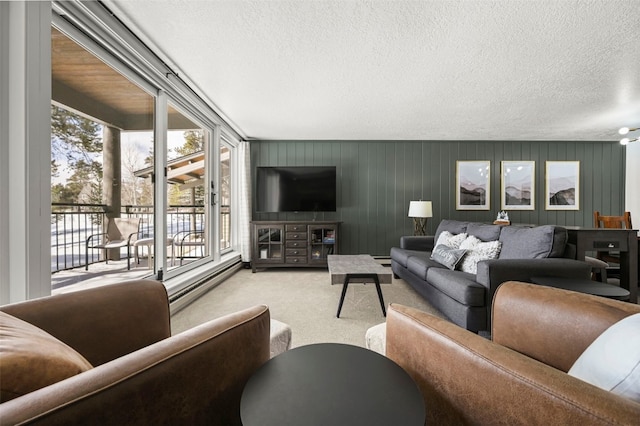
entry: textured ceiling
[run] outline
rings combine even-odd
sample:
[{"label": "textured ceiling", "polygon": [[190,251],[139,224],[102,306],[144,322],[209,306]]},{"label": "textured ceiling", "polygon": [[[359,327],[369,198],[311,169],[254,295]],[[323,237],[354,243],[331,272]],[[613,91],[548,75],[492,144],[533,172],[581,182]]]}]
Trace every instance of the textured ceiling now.
[{"label": "textured ceiling", "polygon": [[265,1],[107,0],[103,3],[191,85],[206,98],[248,139],[490,140],[616,140],[619,126],[640,126],[640,0],[441,1],[307,1],[301,0]]}]

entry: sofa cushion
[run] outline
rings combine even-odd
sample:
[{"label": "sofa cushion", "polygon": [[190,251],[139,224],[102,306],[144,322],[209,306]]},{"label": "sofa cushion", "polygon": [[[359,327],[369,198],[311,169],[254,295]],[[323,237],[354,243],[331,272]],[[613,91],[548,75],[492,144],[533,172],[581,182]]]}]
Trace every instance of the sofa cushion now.
[{"label": "sofa cushion", "polygon": [[92,368],[91,364],[81,355],[70,347],[39,328],[20,319],[0,311],[0,402],[4,402],[73,376]]},{"label": "sofa cushion", "polygon": [[524,259],[547,258],[552,254],[554,247],[555,227],[551,225],[543,225],[545,226],[531,227],[506,226],[502,229],[499,240],[503,243],[499,258],[502,259]]},{"label": "sofa cushion", "polygon": [[640,332],[640,314],[634,314],[619,321],[612,325],[593,341],[574,363],[568,374],[611,392],[631,399],[640,402]]},{"label": "sofa cushion", "polygon": [[407,262],[407,269],[422,280],[426,280],[427,270],[431,268],[445,268],[443,265],[434,260],[433,260],[426,256],[415,256],[409,258]]},{"label": "sofa cushion", "polygon": [[498,240],[483,242],[474,236],[470,236],[461,244],[460,249],[466,250],[466,254],[460,263],[458,267],[461,271],[473,274],[477,274],[477,265],[480,261],[497,258],[500,253],[502,243]]},{"label": "sofa cushion", "polygon": [[407,265],[408,259],[412,257],[429,258],[430,252],[421,251],[413,250],[409,250],[396,247],[392,247],[390,253],[391,259],[395,261],[406,269]]},{"label": "sofa cushion", "polygon": [[465,233],[453,234],[448,231],[444,231],[440,233],[440,234],[434,246],[435,247],[442,245],[446,246],[450,248],[455,249],[459,248],[460,244],[469,236]]},{"label": "sofa cushion", "polygon": [[468,222],[464,222],[455,220],[447,220],[445,219],[440,222],[438,226],[434,235],[435,236],[435,240],[437,243],[440,233],[447,231],[455,235],[460,234],[466,232],[466,227],[467,229]]},{"label": "sofa cushion", "polygon": [[443,293],[460,303],[469,306],[485,306],[485,287],[479,284],[475,280],[475,275],[459,271],[454,271],[441,267],[439,268],[430,268],[427,272],[427,281],[434,287]]},{"label": "sofa cushion", "polygon": [[493,241],[498,240],[501,232],[502,226],[498,225],[485,224],[479,223],[469,223],[467,227],[466,233],[475,237],[482,241]]},{"label": "sofa cushion", "polygon": [[[554,226],[553,247],[548,257],[553,258],[557,258],[565,256],[565,251],[567,247],[568,239],[568,233],[566,229],[562,227],[558,226]],[[574,256],[569,258],[576,258]]]},{"label": "sofa cushion", "polygon": [[455,249],[445,245],[441,244],[441,245],[436,246],[434,250],[431,255],[431,259],[436,261],[451,270],[455,269],[457,265],[462,258],[465,254],[467,250],[461,249]]}]

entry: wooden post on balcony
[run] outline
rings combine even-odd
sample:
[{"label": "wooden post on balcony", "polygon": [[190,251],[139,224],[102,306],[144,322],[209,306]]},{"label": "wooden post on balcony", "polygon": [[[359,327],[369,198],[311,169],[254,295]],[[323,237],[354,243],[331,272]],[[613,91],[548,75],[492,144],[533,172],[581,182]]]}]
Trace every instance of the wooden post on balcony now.
[{"label": "wooden post on balcony", "polygon": [[[103,203],[107,205],[107,210],[106,215],[108,222],[116,217],[120,217],[121,205],[121,136],[120,129],[107,126],[103,126]],[[116,260],[120,258],[120,249],[107,250],[107,259],[112,260]],[[117,236],[108,236],[114,238]]]}]

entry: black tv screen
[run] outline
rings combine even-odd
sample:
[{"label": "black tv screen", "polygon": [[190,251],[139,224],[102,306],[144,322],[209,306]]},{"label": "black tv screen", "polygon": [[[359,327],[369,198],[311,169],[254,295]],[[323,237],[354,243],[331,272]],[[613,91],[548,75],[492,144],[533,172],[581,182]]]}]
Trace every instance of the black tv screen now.
[{"label": "black tv screen", "polygon": [[256,186],[256,211],[261,212],[317,212],[336,211],[336,166],[291,166],[289,167],[257,167]]}]

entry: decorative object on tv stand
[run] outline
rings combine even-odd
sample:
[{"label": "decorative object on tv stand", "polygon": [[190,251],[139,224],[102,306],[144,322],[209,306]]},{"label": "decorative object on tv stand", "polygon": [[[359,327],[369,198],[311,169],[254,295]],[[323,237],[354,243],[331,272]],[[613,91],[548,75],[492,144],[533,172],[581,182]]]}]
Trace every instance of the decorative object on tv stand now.
[{"label": "decorative object on tv stand", "polygon": [[[626,135],[630,132],[640,130],[640,128],[635,128],[623,127],[619,129],[619,134],[622,135]],[[626,137],[620,140],[620,144],[625,145],[629,144],[631,142],[635,142],[640,140],[640,136],[633,139]]]},{"label": "decorative object on tv stand", "polygon": [[419,200],[420,201],[410,201],[408,216],[414,219],[414,235],[426,235],[426,225],[428,218],[433,216],[432,213],[432,202]]}]

